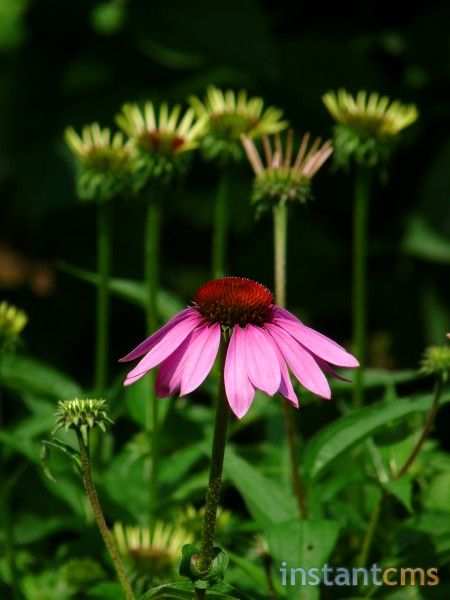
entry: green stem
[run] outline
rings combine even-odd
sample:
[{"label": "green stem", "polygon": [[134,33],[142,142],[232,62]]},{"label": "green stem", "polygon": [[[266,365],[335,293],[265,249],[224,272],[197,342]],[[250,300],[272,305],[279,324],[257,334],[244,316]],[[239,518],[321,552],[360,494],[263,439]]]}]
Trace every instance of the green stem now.
[{"label": "green stem", "polygon": [[112,237],[111,224],[112,226],[111,211],[111,207],[109,202],[101,202],[98,206],[97,266],[98,276],[96,316],[96,353],[95,376],[95,388],[97,395],[101,396],[106,391],[107,379],[108,350],[109,346],[109,324],[110,316],[109,293],[108,285],[110,276]]},{"label": "green stem", "polygon": [[124,566],[111,533],[106,523],[92,476],[91,464],[90,460],[89,449],[85,444],[82,437],[81,432],[77,431],[77,435],[80,449],[81,466],[83,477],[84,486],[93,511],[94,516],[105,544],[108,550],[114,566],[126,600],[135,600],[135,597],[127,577]]},{"label": "green stem", "polygon": [[369,554],[372,544],[374,536],[379,520],[381,513],[381,509],[382,505],[385,495],[383,494],[380,499],[376,504],[373,509],[371,514],[366,532],[361,549],[360,555],[357,560],[357,567],[365,567],[366,565]]},{"label": "green stem", "polygon": [[[9,571],[11,592],[13,600],[20,600],[21,596],[20,591],[19,575],[17,569],[15,554],[15,548],[14,533],[12,525],[14,521],[11,514],[10,491],[7,484],[4,469],[4,448],[1,448],[0,465],[0,506],[4,535],[4,552],[7,566]],[[1,392],[2,368],[2,352],[0,349],[0,429],[3,425],[3,400]]]},{"label": "green stem", "polygon": [[226,255],[228,228],[228,209],[229,195],[231,184],[231,175],[226,167],[221,172],[215,201],[213,229],[212,250],[212,277],[216,279],[224,276],[226,271]]},{"label": "green stem", "polygon": [[[287,204],[276,204],[273,209],[274,239],[274,260],[275,282],[275,303],[280,306],[284,307],[286,303],[286,269],[288,218],[288,208]],[[294,494],[297,500],[299,512],[302,518],[307,518],[307,492],[300,477],[300,468],[298,458],[298,450],[295,430],[293,426],[291,408],[283,398],[283,416],[290,457],[292,486]]]},{"label": "green stem", "polygon": [[433,401],[431,408],[426,417],[421,435],[417,441],[410,454],[403,465],[395,475],[394,479],[398,479],[405,475],[416,458],[429,435],[437,413],[442,392],[443,384],[442,379],[440,376],[436,382]]},{"label": "green stem", "polygon": [[197,569],[201,572],[207,572],[211,565],[213,558],[213,548],[218,506],[220,501],[221,482],[229,419],[229,408],[224,385],[224,367],[227,348],[228,344],[222,341],[220,351],[220,378],[215,420],[210,468],[209,483],[205,503],[205,509],[203,521],[201,545],[199,555],[197,561]]},{"label": "green stem", "polygon": [[[147,208],[145,226],[144,253],[145,288],[146,298],[146,319],[147,333],[151,334],[158,328],[157,295],[159,287],[159,264],[161,217],[161,206],[162,202],[161,191],[153,188],[150,196],[147,200]],[[158,467],[159,445],[159,404],[154,391],[153,375],[151,375],[147,421],[147,430],[151,432],[151,444],[152,462],[150,476],[150,502],[152,509],[157,505],[158,497]]]},{"label": "green stem", "polygon": [[367,258],[368,236],[368,218],[370,194],[370,169],[358,166],[355,175],[354,198],[353,243],[353,333],[354,351],[360,363],[360,368],[356,370],[354,390],[354,407],[359,408],[364,404],[364,373],[367,357]]},{"label": "green stem", "polygon": [[288,212],[288,208],[287,204],[276,204],[273,209],[274,239],[274,261],[275,283],[275,300],[278,305],[284,307],[286,304],[286,267],[287,245],[287,234]]}]

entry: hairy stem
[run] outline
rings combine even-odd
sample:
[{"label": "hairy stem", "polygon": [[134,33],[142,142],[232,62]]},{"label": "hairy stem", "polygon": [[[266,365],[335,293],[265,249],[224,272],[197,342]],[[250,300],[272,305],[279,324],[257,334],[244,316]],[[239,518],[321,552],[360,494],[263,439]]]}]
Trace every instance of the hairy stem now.
[{"label": "hairy stem", "polygon": [[405,475],[416,458],[429,435],[437,413],[439,406],[440,399],[442,394],[443,382],[441,377],[439,377],[436,382],[435,387],[433,401],[432,405],[425,419],[423,429],[419,438],[413,448],[410,454],[403,465],[396,474],[394,478],[398,479]]},{"label": "hairy stem", "polygon": [[221,172],[215,202],[213,228],[212,251],[212,277],[216,279],[224,276],[226,271],[226,255],[228,231],[228,209],[229,195],[231,180],[230,174],[227,168],[223,168]]},{"label": "hairy stem", "polygon": [[[288,206],[285,204],[279,204],[274,206],[273,211],[274,237],[274,260],[275,282],[275,301],[277,305],[284,307],[286,303],[286,272],[287,240]],[[282,401],[284,424],[289,450],[291,469],[292,488],[298,504],[299,513],[302,518],[307,518],[307,493],[300,476],[300,468],[298,458],[298,450],[295,430],[293,426],[292,419],[291,408],[283,397]]]},{"label": "hairy stem", "polygon": [[105,393],[107,384],[107,375],[109,336],[110,306],[108,285],[110,276],[112,240],[112,230],[111,207],[109,202],[103,202],[98,204],[98,209],[97,260],[98,281],[97,292],[96,319],[96,352],[95,375],[95,389],[98,397]]},{"label": "hairy stem", "polygon": [[126,600],[136,600],[129,582],[121,559],[111,533],[106,523],[92,476],[91,465],[88,447],[84,443],[81,433],[77,432],[78,439],[80,450],[81,465],[84,485],[96,521],[105,544],[108,550],[114,566]]},{"label": "hairy stem", "polygon": [[199,555],[197,561],[197,567],[200,572],[207,572],[211,565],[213,557],[213,550],[215,530],[221,490],[221,482],[229,419],[229,408],[224,385],[224,368],[227,346],[226,342],[222,341],[220,351],[220,379],[216,410],[209,478],[209,483],[205,503],[205,509],[203,521],[201,542]]}]

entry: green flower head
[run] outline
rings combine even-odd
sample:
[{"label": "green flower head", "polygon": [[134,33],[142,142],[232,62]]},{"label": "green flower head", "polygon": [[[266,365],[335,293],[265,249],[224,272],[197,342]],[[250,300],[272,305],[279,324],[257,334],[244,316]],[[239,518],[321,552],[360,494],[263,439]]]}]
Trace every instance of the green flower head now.
[{"label": "green flower head", "polygon": [[426,349],[422,358],[420,371],[425,374],[441,376],[445,382],[448,378],[450,370],[450,346],[431,346]]},{"label": "green flower head", "polygon": [[310,134],[306,133],[303,137],[295,154],[294,153],[293,131],[289,129],[284,148],[279,134],[274,135],[272,143],[268,136],[263,136],[263,155],[259,154],[255,144],[249,137],[243,136],[242,142],[255,175],[253,190],[252,201],[258,204],[258,210],[268,208],[275,203],[295,202],[304,203],[311,197],[311,180],[333,151],[330,139],[323,143],[319,137],[310,145]]},{"label": "green flower head", "polygon": [[187,156],[198,146],[199,138],[204,130],[206,119],[196,118],[194,110],[190,108],[181,116],[181,105],[176,105],[170,110],[167,103],[162,103],[157,114],[152,102],[147,102],[142,110],[137,104],[125,104],[116,118],[117,124],[128,136],[136,152],[137,158],[137,164],[135,178],[135,187],[139,189],[143,187],[151,180],[166,182],[184,173],[187,168]]},{"label": "green flower head", "polygon": [[77,161],[77,192],[80,200],[103,202],[119,196],[125,195],[129,192],[133,167],[133,156],[131,144],[124,142],[123,136],[119,131],[113,135],[108,128],[101,129],[98,123],[83,127],[81,136],[71,127],[65,130],[65,138]]},{"label": "green flower head", "polygon": [[13,343],[17,340],[27,323],[28,318],[25,312],[10,304],[3,300],[0,304],[0,348],[5,345]]},{"label": "green flower head", "polygon": [[113,422],[108,416],[108,408],[105,400],[101,399],[77,399],[73,400],[58,401],[58,411],[56,414],[56,425],[54,433],[63,427],[67,432],[70,428],[81,433],[84,444],[87,446],[89,439],[89,431],[98,426],[104,433],[108,424],[113,424]]},{"label": "green flower head", "polygon": [[399,133],[418,119],[418,112],[416,106],[412,104],[406,105],[396,100],[392,102],[387,96],[381,96],[376,92],[369,94],[365,91],[359,91],[355,98],[343,88],[336,92],[328,92],[323,97],[323,102],[336,123],[334,131],[335,161],[338,166],[348,166],[351,160],[363,166],[372,167],[380,163],[385,163],[389,158]]},{"label": "green flower head", "polygon": [[244,156],[240,139],[243,134],[252,139],[279,132],[287,127],[288,123],[282,119],[283,111],[274,107],[265,107],[263,99],[259,97],[253,97],[249,98],[246,91],[242,90],[236,93],[232,90],[223,91],[213,86],[209,86],[203,101],[196,97],[191,97],[189,101],[196,111],[197,115],[207,119],[207,130],[202,139],[202,151],[207,160],[217,160],[221,162],[240,161]]}]

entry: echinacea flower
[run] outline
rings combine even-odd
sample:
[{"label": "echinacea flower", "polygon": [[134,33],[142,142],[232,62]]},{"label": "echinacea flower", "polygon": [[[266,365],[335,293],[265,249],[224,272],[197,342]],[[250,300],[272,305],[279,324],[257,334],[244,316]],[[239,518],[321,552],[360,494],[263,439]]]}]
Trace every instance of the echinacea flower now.
[{"label": "echinacea flower", "polygon": [[84,442],[87,447],[88,444],[89,432],[98,426],[104,433],[108,425],[113,424],[113,422],[108,416],[108,407],[105,400],[101,399],[77,399],[71,400],[58,401],[58,411],[56,414],[56,426],[53,433],[63,428],[67,431],[71,429],[76,431],[80,431]]},{"label": "echinacea flower", "polygon": [[241,160],[243,155],[240,137],[245,135],[252,139],[278,132],[287,127],[287,121],[282,120],[283,111],[272,106],[265,108],[263,99],[259,97],[249,97],[244,89],[236,93],[232,90],[223,91],[213,86],[209,86],[203,101],[194,96],[188,99],[200,117],[207,118],[207,130],[202,139],[202,149],[205,156],[208,160],[218,159],[226,163],[229,159],[237,161]]},{"label": "echinacea flower", "polygon": [[198,141],[205,127],[206,118],[196,118],[194,109],[190,108],[181,116],[181,106],[177,104],[170,110],[167,103],[162,103],[157,114],[152,102],[148,101],[144,106],[143,110],[135,103],[125,104],[116,118],[117,124],[128,136],[136,151],[138,159],[137,171],[141,174],[139,185],[142,186],[152,179],[160,179],[169,180],[174,176],[183,172],[186,167],[186,155],[198,146]]},{"label": "echinacea flower", "polygon": [[436,375],[441,376],[444,381],[447,381],[450,371],[450,347],[442,345],[443,346],[431,346],[425,349],[421,362],[421,372],[428,375]]},{"label": "echinacea flower", "polygon": [[71,126],[65,130],[65,138],[68,145],[77,159],[77,192],[80,199],[90,201],[106,201],[118,196],[127,194],[131,184],[131,176],[133,165],[133,157],[131,145],[125,142],[122,133],[116,132],[113,136],[109,128],[101,128],[98,123],[84,126],[80,136]]},{"label": "echinacea flower", "polygon": [[264,158],[260,155],[254,142],[247,136],[242,136],[242,142],[255,175],[253,190],[253,202],[262,202],[266,203],[294,201],[305,203],[310,196],[310,188],[311,180],[333,151],[331,140],[327,140],[322,144],[321,139],[317,138],[310,145],[310,134],[306,133],[302,138],[297,153],[293,155],[293,131],[289,129],[284,150],[280,134],[273,135],[273,147],[269,136],[263,136]]},{"label": "echinacea flower", "polygon": [[358,163],[367,166],[372,166],[387,159],[390,153],[396,136],[404,129],[416,121],[418,117],[418,111],[414,104],[406,105],[396,100],[392,102],[387,96],[381,96],[376,92],[369,94],[365,91],[361,91],[354,97],[343,88],[336,92],[328,92],[323,97],[323,102],[336,122],[335,133],[336,163],[343,165],[347,165],[351,157]]},{"label": "echinacea flower", "polygon": [[243,277],[226,277],[205,283],[198,291],[191,306],[178,313],[165,325],[120,360],[129,361],[142,357],[138,364],[127,374],[125,385],[134,383],[159,364],[155,387],[157,396],[161,398],[178,393],[183,396],[193,392],[205,379],[213,366],[222,338],[227,347],[224,370],[224,382],[227,399],[232,411],[239,419],[245,415],[253,402],[255,390],[259,389],[271,396],[279,392],[297,408],[298,401],[289,376],[289,369],[303,386],[318,396],[330,399],[331,391],[323,371],[336,376],[330,365],[357,367],[359,362],[338,344],[305,325],[291,313],[273,303],[273,294],[263,285]]}]

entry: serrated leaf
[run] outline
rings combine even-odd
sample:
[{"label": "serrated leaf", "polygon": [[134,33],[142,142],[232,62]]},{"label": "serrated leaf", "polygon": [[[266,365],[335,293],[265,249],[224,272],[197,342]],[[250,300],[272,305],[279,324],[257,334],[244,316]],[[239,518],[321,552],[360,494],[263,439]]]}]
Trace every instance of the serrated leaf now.
[{"label": "serrated leaf", "polygon": [[[320,476],[336,459],[379,430],[385,425],[392,422],[409,416],[415,413],[429,411],[433,400],[432,394],[416,398],[399,400],[394,402],[386,402],[375,404],[353,413],[344,416],[324,428],[309,441],[305,448],[303,456],[303,469],[306,477],[311,480]],[[442,403],[449,401],[450,396],[446,396]]]}]

